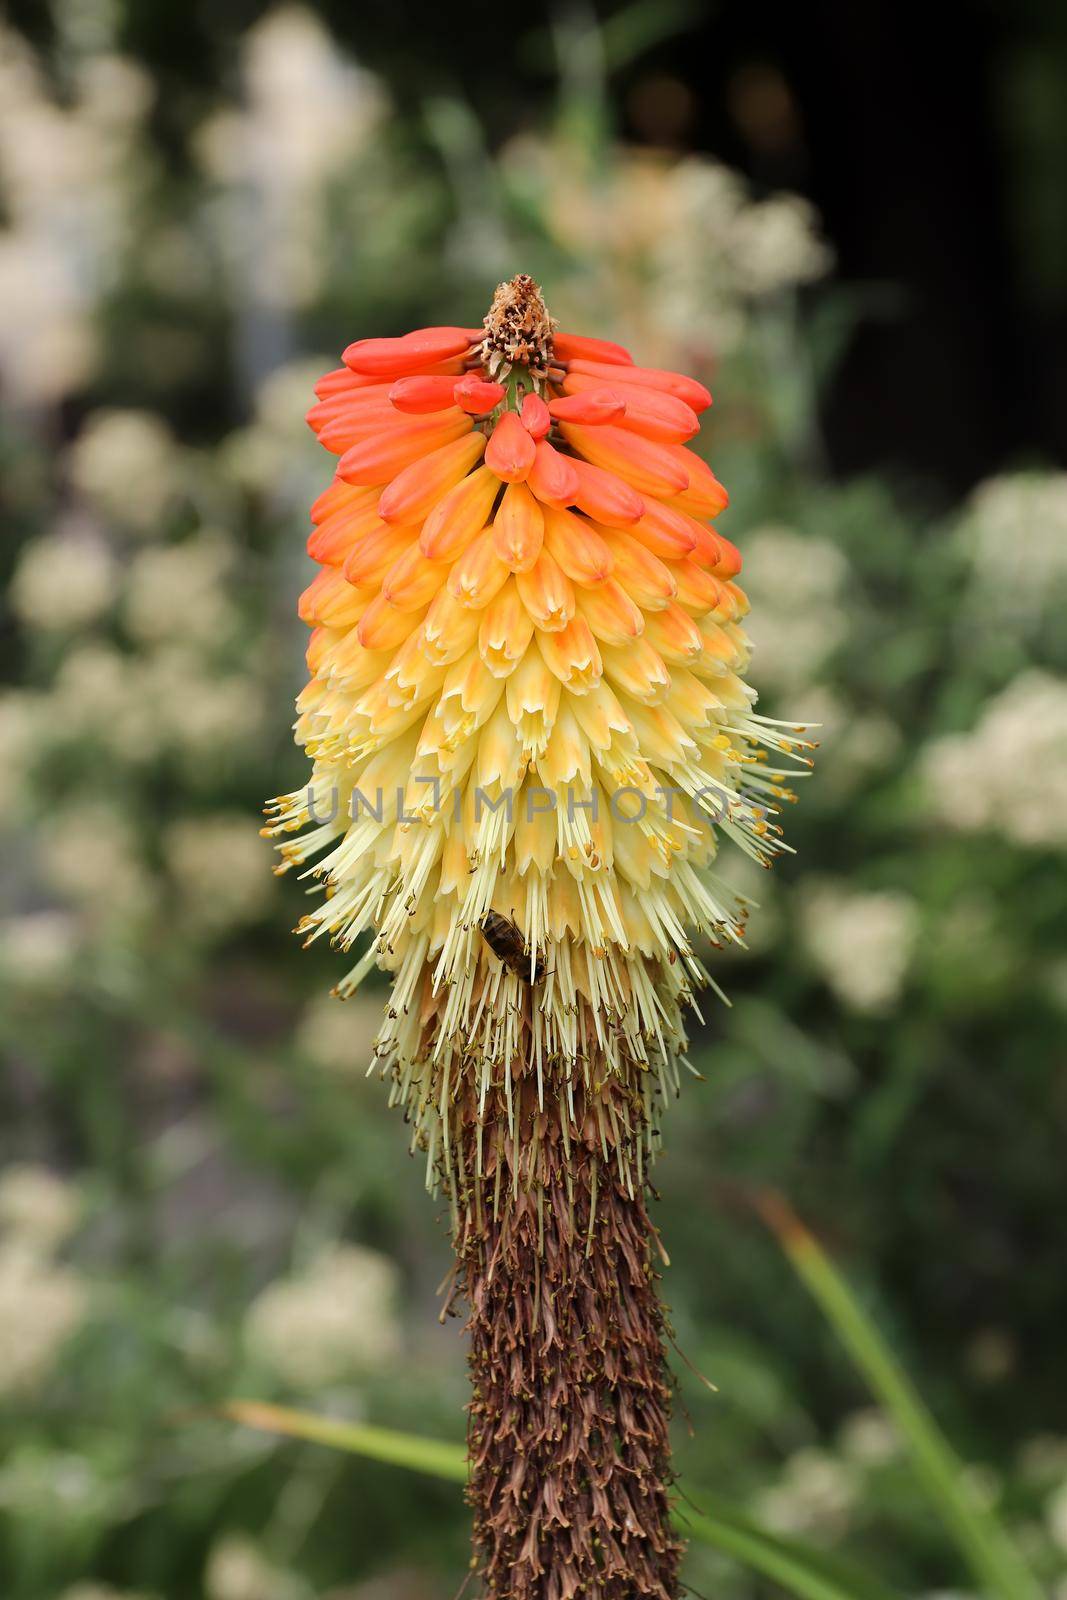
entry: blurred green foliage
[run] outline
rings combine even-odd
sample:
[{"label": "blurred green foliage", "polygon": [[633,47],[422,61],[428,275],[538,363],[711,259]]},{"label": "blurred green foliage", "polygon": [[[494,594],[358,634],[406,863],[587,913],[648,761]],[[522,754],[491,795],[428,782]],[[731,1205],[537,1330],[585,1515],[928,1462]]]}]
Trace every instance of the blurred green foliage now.
[{"label": "blurred green foliage", "polygon": [[[907,1594],[964,1593],[967,1575],[906,1465],[901,1444],[753,1214],[753,1196],[773,1184],[817,1227],[967,1462],[964,1492],[995,1508],[1056,1600],[1067,1596],[1067,1428],[1058,1363],[1067,1304],[1062,1269],[1067,769],[1067,477],[1034,471],[993,479],[937,520],[887,481],[832,483],[822,470],[818,397],[864,299],[838,283],[811,209],[791,195],[759,199],[717,162],[617,147],[595,38],[570,39],[558,106],[494,152],[459,99],[400,110],[388,87],[343,57],[311,11],[274,11],[241,37],[227,78],[180,104],[121,52],[105,8],[69,6],[40,53],[9,31],[0,36],[0,336],[7,691],[0,698],[2,1095],[9,1163],[0,1181],[0,1574],[6,1599],[414,1600],[457,1584],[466,1562],[466,1522],[453,1490],[392,1469],[236,1430],[211,1412],[235,1394],[296,1402],[345,1418],[458,1439],[465,1388],[460,1330],[436,1322],[448,1244],[379,1086],[362,1079],[382,990],[342,1007],[327,997],[340,959],[290,940],[303,886],[275,883],[255,822],[263,799],[300,781],[287,710],[301,681],[304,510],[328,473],[301,421],[313,381],[352,337],[436,322],[477,322],[499,277],[532,270],[563,324],[622,338],[646,360],[709,377],[718,396],[707,446],[734,499],[723,525],[744,551],[763,709],[822,724],[820,761],[787,825],[797,856],[759,885],[738,860],[732,879],[761,902],[748,951],[716,960],[732,1007],[708,1006],[691,1055],[702,1076],[667,1123],[658,1217],[673,1260],[664,1280],[680,1347],[678,1457],[683,1480],[725,1490],[772,1530],[841,1549]],[[693,1588],[729,1600],[762,1600],[778,1591],[713,1550],[693,1548]],[[637,14],[610,52],[640,49],[648,17]]]}]

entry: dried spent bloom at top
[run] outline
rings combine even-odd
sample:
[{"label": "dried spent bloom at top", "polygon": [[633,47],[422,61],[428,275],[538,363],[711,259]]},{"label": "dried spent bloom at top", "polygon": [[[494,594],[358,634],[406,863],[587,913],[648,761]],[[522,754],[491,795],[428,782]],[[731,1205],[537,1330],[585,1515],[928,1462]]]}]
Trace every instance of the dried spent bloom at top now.
[{"label": "dried spent bloom at top", "polygon": [[300,603],[312,633],[296,734],[314,763],[308,784],[269,808],[284,864],[326,889],[300,929],[349,949],[366,932],[373,938],[337,991],[347,996],[375,963],[394,975],[375,1055],[450,1206],[472,1339],[471,1497],[486,1592],[568,1600],[583,1587],[608,1599],[675,1593],[678,1547],[668,1524],[666,1428],[669,1404],[644,1187],[662,1102],[676,1091],[685,1048],[682,1008],[710,978],[693,945],[694,930],[718,945],[741,939],[746,909],[716,878],[718,847],[727,838],[765,867],[784,846],[775,817],[796,765],[809,766],[804,730],[761,719],[742,675],[748,659],[738,550],[711,526],[728,495],[690,443],[712,398],[695,380],[638,364],[621,345],[558,331],[530,277],[499,286],[483,330],[443,327],[354,343],[320,384],[308,420],[337,462],[334,481],[314,505],[309,550],[321,569]]},{"label": "dried spent bloom at top", "polygon": [[551,352],[554,319],[550,318],[539,288],[528,275],[521,275],[499,285],[489,312],[484,320],[485,333],[481,353],[487,375],[491,378],[505,376],[517,364],[525,364],[535,376],[542,377],[546,374]]}]

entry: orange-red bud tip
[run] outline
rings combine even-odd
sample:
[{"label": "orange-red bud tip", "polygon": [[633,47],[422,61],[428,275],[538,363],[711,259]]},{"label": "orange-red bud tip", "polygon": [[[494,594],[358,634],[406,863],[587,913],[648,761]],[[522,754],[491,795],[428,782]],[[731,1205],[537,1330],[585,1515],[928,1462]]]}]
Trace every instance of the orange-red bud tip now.
[{"label": "orange-red bud tip", "polygon": [[482,379],[472,372],[457,381],[453,391],[455,403],[472,415],[485,415],[495,409],[505,397],[506,391],[501,384]]},{"label": "orange-red bud tip", "polygon": [[471,343],[470,331],[453,327],[440,327],[418,330],[398,338],[381,338],[360,340],[348,346],[343,355],[344,364],[358,374],[382,377],[398,377],[416,373],[438,362],[463,353]]},{"label": "orange-red bud tip", "polygon": [[518,415],[509,410],[503,414],[497,423],[489,440],[485,455],[486,464],[495,475],[506,482],[521,482],[527,478],[535,458],[535,442],[523,427]]}]

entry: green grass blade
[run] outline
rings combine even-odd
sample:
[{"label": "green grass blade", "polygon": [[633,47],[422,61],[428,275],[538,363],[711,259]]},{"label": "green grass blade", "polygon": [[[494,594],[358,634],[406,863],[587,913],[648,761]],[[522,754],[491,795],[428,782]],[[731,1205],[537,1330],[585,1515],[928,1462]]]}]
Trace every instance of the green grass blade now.
[{"label": "green grass blade", "polygon": [[849,1583],[846,1588],[838,1577],[824,1569],[814,1554],[797,1542],[782,1540],[763,1532],[754,1524],[746,1525],[743,1520],[722,1520],[707,1514],[694,1514],[677,1520],[681,1531],[781,1585],[787,1593],[803,1600],[883,1600],[878,1591]]},{"label": "green grass blade", "polygon": [[755,1537],[804,1569],[808,1582],[814,1577],[830,1588],[826,1592],[852,1600],[901,1600],[900,1593],[837,1553],[817,1548],[793,1537],[772,1533],[763,1528],[749,1513],[727,1500],[700,1490],[694,1497],[694,1515],[691,1524],[686,1511],[678,1513],[675,1519],[679,1528],[706,1543],[711,1543],[710,1530],[724,1527]]},{"label": "green grass blade", "polygon": [[[897,1600],[888,1590],[840,1563],[795,1541],[767,1534],[742,1511],[716,1499],[713,1510],[685,1511],[674,1518],[681,1532],[729,1556],[754,1571],[774,1580],[798,1600]],[[466,1454],[463,1446],[386,1429],[344,1422],[263,1402],[234,1400],[221,1407],[221,1415],[243,1425],[352,1452],[377,1461],[414,1470],[462,1484],[467,1478]]]},{"label": "green grass blade", "polygon": [[461,1484],[467,1481],[466,1451],[462,1445],[392,1430],[341,1421],[276,1405],[254,1401],[233,1400],[220,1407],[221,1415],[246,1426],[340,1449],[384,1463],[407,1468]]},{"label": "green grass blade", "polygon": [[998,1520],[975,1504],[966,1490],[962,1464],[901,1367],[816,1239],[778,1196],[766,1195],[759,1202],[762,1215],[779,1239],[796,1272],[822,1310],[870,1388],[896,1422],[917,1476],[985,1595],[1003,1600],[1042,1600],[1040,1587]]}]

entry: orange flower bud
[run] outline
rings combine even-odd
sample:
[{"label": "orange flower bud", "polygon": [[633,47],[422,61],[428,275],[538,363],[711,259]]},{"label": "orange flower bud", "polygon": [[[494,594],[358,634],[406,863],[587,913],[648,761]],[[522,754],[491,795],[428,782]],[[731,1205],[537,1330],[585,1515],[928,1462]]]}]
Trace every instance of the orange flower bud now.
[{"label": "orange flower bud", "polygon": [[432,413],[447,409],[456,403],[454,396],[456,381],[448,376],[417,375],[399,379],[388,388],[388,399],[396,409],[406,414]]},{"label": "orange flower bud", "polygon": [[345,560],[343,571],[347,581],[352,584],[377,585],[396,560],[410,548],[415,538],[414,529],[384,524],[379,518],[376,522],[369,524]]},{"label": "orange flower bud", "polygon": [[575,590],[570,580],[550,554],[543,549],[531,570],[519,572],[517,578],[518,593],[539,630],[558,631],[565,627],[575,611]]},{"label": "orange flower bud", "polygon": [[[393,380],[387,376],[357,373],[346,367],[341,367],[323,376],[314,386],[314,392],[322,400],[338,395],[345,394],[351,397],[370,388],[380,388],[386,392]],[[454,358],[421,367],[420,372],[427,375],[451,375],[457,380],[465,370],[462,359]]]},{"label": "orange flower bud", "polygon": [[594,588],[578,590],[578,608],[596,637],[608,644],[623,645],[639,638],[645,629],[646,621],[640,608],[621,585],[613,577]]},{"label": "orange flower bud", "polygon": [[326,374],[315,383],[314,392],[319,399],[324,400],[338,393],[351,392],[366,383],[373,383],[378,381],[372,378],[364,378],[343,366]]},{"label": "orange flower bud", "polygon": [[456,328],[441,327],[419,330],[399,338],[380,338],[357,341],[346,348],[342,357],[346,366],[362,375],[399,377],[424,371],[427,366],[461,354],[470,346],[472,339],[471,331]]},{"label": "orange flower bud", "polygon": [[602,535],[585,519],[560,509],[546,508],[544,515],[545,529],[545,547],[552,555],[567,576],[579,585],[590,586],[601,583],[611,574],[614,563],[612,555]]},{"label": "orange flower bud", "polygon": [[377,490],[351,485],[335,476],[328,488],[319,495],[311,507],[310,518],[313,524],[320,524],[344,506],[361,503],[365,495],[378,494]]},{"label": "orange flower bud", "polygon": [[[699,413],[711,406],[711,396],[707,389],[695,380],[679,374],[659,369],[629,366],[624,369],[604,362],[583,359],[570,362],[570,372],[596,377],[615,386],[621,383],[666,392],[685,402],[694,412]],[[622,391],[626,395],[626,387]]]},{"label": "orange flower bud", "polygon": [[482,609],[499,591],[508,579],[509,569],[496,553],[493,529],[488,527],[470,544],[453,566],[448,581],[448,592],[464,606],[473,609]]},{"label": "orange flower bud", "polygon": [[622,478],[584,460],[575,459],[570,463],[578,478],[578,488],[574,502],[594,520],[612,526],[627,527],[638,521],[645,513],[645,503],[641,496]]},{"label": "orange flower bud", "polygon": [[694,544],[689,556],[699,565],[707,568],[717,577],[725,579],[734,577],[741,571],[742,559],[740,552],[720,531],[712,529],[688,514],[675,509],[667,513],[673,516],[683,517],[693,532]]},{"label": "orange flower bud", "polygon": [[506,391],[503,385],[481,379],[474,373],[470,373],[456,383],[454,391],[455,403],[461,406],[467,412],[474,415],[485,415],[495,409],[505,397]]},{"label": "orange flower bud", "polygon": [[668,663],[684,663],[696,660],[701,655],[702,645],[700,632],[695,622],[678,602],[670,602],[664,609],[648,616],[645,634],[649,642]]},{"label": "orange flower bud", "polygon": [[690,560],[671,563],[677,586],[677,603],[687,610],[699,614],[710,610],[719,604],[722,596],[722,587],[719,580]]},{"label": "orange flower bud", "polygon": [[543,439],[549,432],[552,420],[548,407],[542,398],[538,395],[531,393],[526,395],[523,401],[520,416],[521,424],[535,441]]},{"label": "orange flower bud", "polygon": [[[711,569],[716,577],[725,580],[733,579],[741,572],[743,563],[741,553],[734,544],[719,532],[707,530],[709,539],[718,547],[718,559],[711,564]],[[692,558],[702,562],[702,550],[695,549]]]},{"label": "orange flower bud", "polygon": [[388,570],[382,581],[382,596],[398,610],[409,612],[420,610],[429,605],[441,588],[448,571],[447,563],[428,561],[417,542],[412,542],[406,552],[398,558]]},{"label": "orange flower bud", "polygon": [[689,486],[689,475],[685,466],[674,454],[681,447],[661,445],[611,425],[591,427],[562,423],[561,427],[564,437],[586,460],[622,478],[643,496],[666,497],[681,494]]},{"label": "orange flower bud", "polygon": [[[549,403],[549,410],[552,418],[558,421],[589,425],[600,425],[612,422],[622,417],[626,410],[626,401],[617,390],[599,384],[598,380],[567,377],[564,384],[566,395]],[[587,393],[571,392],[571,384],[587,382],[592,386]]]},{"label": "orange flower bud", "polygon": [[651,500],[646,502],[646,514],[629,531],[652,552],[661,558],[680,559],[694,552],[698,545],[698,532],[702,538],[706,530],[683,513],[666,507],[662,502]]},{"label": "orange flower bud", "polygon": [[671,567],[662,561],[637,539],[620,530],[604,529],[603,533],[614,560],[614,578],[640,607],[647,610],[659,610],[676,597],[677,584]]},{"label": "orange flower bud", "polygon": [[355,545],[380,524],[376,500],[377,490],[363,490],[356,493],[375,497],[366,502],[343,507],[314,528],[307,542],[307,550],[310,557],[324,566],[342,566]]},{"label": "orange flower bud", "polygon": [[460,554],[486,525],[489,520],[496,497],[501,487],[499,479],[482,465],[444,495],[426,518],[420,538],[420,544],[424,554],[432,560],[450,561]]},{"label": "orange flower bud", "polygon": [[[471,418],[457,411],[457,420],[442,421],[436,417],[400,419],[396,425],[357,444],[345,452],[338,465],[338,473],[347,483],[363,485],[379,485],[387,483],[407,466],[427,453],[470,432],[472,427]],[[447,418],[450,414],[442,413],[441,418]]]},{"label": "orange flower bud", "polygon": [[[707,616],[700,619],[698,625],[702,640],[704,655],[721,664],[727,669],[734,669],[741,665],[746,652],[741,643],[727,632],[725,627]],[[706,671],[707,667],[702,665],[702,670]]]},{"label": "orange flower bud", "polygon": [[[625,385],[621,394],[619,388],[605,391],[601,379],[579,373],[568,373],[563,386],[568,399],[560,404],[576,404],[581,400],[593,401],[594,396],[609,393],[618,394],[625,413],[619,419],[620,426],[656,441],[682,443],[698,433],[700,425],[698,415],[688,403],[665,391],[635,384]],[[596,420],[568,412],[567,419],[580,422]]]},{"label": "orange flower bud", "polygon": [[545,504],[565,506],[573,503],[578,491],[578,477],[569,458],[560,454],[544,439],[536,442],[534,463],[526,481],[537,499]]},{"label": "orange flower bud", "polygon": [[507,482],[519,482],[525,480],[534,462],[535,452],[535,442],[523,427],[517,414],[508,410],[497,421],[486,449],[486,463],[497,476]]},{"label": "orange flower bud", "polygon": [[319,434],[325,425],[347,415],[359,415],[368,410],[380,412],[385,416],[384,407],[388,400],[390,385],[386,382],[367,385],[357,390],[341,390],[318,400],[305,414],[305,420],[314,433]]},{"label": "orange flower bud", "polygon": [[333,454],[340,455],[359,443],[401,425],[403,420],[386,399],[376,400],[363,405],[336,408],[329,402],[332,414],[320,422],[317,429],[319,443]]},{"label": "orange flower bud", "polygon": [[352,626],[362,616],[370,601],[371,594],[348,583],[340,572],[332,568],[324,568],[302,594],[298,606],[298,613],[302,621],[312,625],[321,624],[336,627]]},{"label": "orange flower bud", "polygon": [[729,504],[729,494],[705,462],[691,451],[681,446],[661,446],[665,450],[670,451],[682,469],[688,473],[689,481],[687,488],[667,503],[697,518],[710,518],[715,516]]},{"label": "orange flower bud", "polygon": [[614,365],[633,365],[633,357],[625,348],[618,344],[608,340],[556,331],[553,336],[553,353],[556,359],[565,363],[580,359],[587,359]]},{"label": "orange flower bud", "polygon": [[423,455],[399,472],[382,492],[378,505],[379,513],[383,520],[404,525],[416,524],[422,521],[450,489],[461,483],[481,458],[485,449],[485,439],[481,433],[468,431],[465,435]]},{"label": "orange flower bud", "polygon": [[413,622],[410,614],[393,607],[380,593],[370,604],[362,615],[356,630],[359,641],[367,650],[381,650],[394,648],[404,642],[412,630]]},{"label": "orange flower bud", "polygon": [[505,491],[493,523],[495,549],[498,556],[513,572],[526,572],[537,562],[542,546],[544,529],[544,517],[541,507],[526,485],[512,482]]}]

